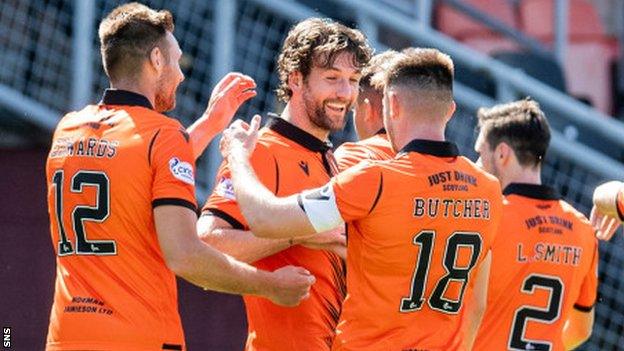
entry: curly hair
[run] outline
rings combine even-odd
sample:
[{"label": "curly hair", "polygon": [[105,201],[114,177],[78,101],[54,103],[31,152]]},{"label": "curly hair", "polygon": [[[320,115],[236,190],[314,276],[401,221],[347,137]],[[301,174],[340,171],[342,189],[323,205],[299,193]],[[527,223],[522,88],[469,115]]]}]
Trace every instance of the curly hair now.
[{"label": "curly hair", "polygon": [[284,102],[288,102],[293,93],[288,86],[288,78],[290,74],[297,71],[301,73],[305,80],[314,66],[324,68],[331,67],[338,55],[343,52],[353,53],[352,62],[354,66],[361,69],[367,64],[372,54],[372,50],[365,36],[358,30],[350,28],[340,23],[328,19],[310,18],[299,23],[290,30],[284,42],[277,62],[280,84],[276,91],[279,99]]},{"label": "curly hair", "polygon": [[482,108],[477,111],[478,126],[482,131],[492,151],[502,142],[506,142],[513,150],[520,164],[524,166],[538,166],[546,155],[551,136],[549,124],[544,113],[537,102],[527,97],[526,99],[509,103],[497,105],[491,108]]},{"label": "curly hair", "polygon": [[98,32],[101,46],[101,52],[104,69],[108,77],[112,80],[134,76],[139,72],[136,67],[141,67],[142,62],[149,56],[152,49],[157,46],[166,54],[167,47],[160,44],[165,37],[167,31],[173,32],[174,28],[173,18],[170,12],[165,10],[157,11],[139,3],[133,2],[118,7],[105,17],[100,24]]}]

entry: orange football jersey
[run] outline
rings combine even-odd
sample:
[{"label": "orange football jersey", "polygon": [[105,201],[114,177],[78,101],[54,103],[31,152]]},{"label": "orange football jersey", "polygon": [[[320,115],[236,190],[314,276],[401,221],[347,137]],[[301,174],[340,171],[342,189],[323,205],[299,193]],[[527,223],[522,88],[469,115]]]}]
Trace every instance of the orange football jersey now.
[{"label": "orange football jersey", "polygon": [[[270,271],[289,265],[301,266],[309,270],[316,278],[316,282],[311,288],[310,298],[301,302],[297,307],[289,308],[279,306],[266,299],[250,296],[244,296],[248,321],[248,338],[245,350],[285,350],[318,351],[330,349],[345,293],[344,262],[335,254],[327,251],[310,249],[297,245],[253,263],[255,267]],[[251,157],[251,164],[260,181],[271,191],[278,196],[288,196],[304,190],[321,186],[328,182],[331,174],[337,170],[329,145],[273,114],[273,119],[261,130],[258,143]],[[248,226],[239,209],[233,190],[228,166],[225,161],[218,171],[215,188],[203,209],[207,213],[217,216],[229,222],[233,228],[248,230]]]},{"label": "orange football jersey", "polygon": [[337,161],[340,171],[342,171],[357,164],[363,160],[388,160],[394,158],[396,153],[394,151],[387,135],[384,130],[382,130],[372,137],[355,142],[347,142],[338,147],[335,153],[335,157]]},{"label": "orange football jersey", "polygon": [[414,140],[401,150],[394,159],[387,161],[366,161],[341,173],[332,180],[338,210],[348,226],[347,292],[333,350],[457,350],[463,336],[460,329],[463,296],[473,288],[473,274],[488,252],[499,224],[502,205],[502,197],[498,181],[465,158],[458,155],[457,147],[453,143],[422,140]]},{"label": "orange football jersey", "polygon": [[194,160],[188,138],[179,122],[154,111],[146,97],[126,91],[107,90],[101,105],[91,105],[78,112],[69,113],[59,123],[54,134],[46,168],[51,236],[56,255],[57,269],[54,301],[51,313],[46,350],[184,350],[184,338],[178,310],[175,275],[166,266],[155,230],[153,207],[160,205],[177,205],[196,210],[194,183]]},{"label": "orange football jersey", "polygon": [[489,283],[487,308],[474,346],[474,350],[564,350],[562,332],[567,315],[572,308],[590,312],[596,299],[597,281],[598,247],[593,228],[585,217],[560,198],[551,187],[527,184],[510,184],[504,191],[505,197],[503,213],[503,223],[492,248],[492,259]]}]

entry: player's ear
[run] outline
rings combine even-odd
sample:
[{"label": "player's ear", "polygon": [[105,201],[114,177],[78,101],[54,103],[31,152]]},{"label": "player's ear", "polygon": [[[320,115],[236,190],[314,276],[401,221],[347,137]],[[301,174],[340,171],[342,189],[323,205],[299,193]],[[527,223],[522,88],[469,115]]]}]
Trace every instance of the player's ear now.
[{"label": "player's ear", "polygon": [[303,77],[300,71],[294,71],[289,74],[288,79],[288,86],[292,92],[298,91],[302,91],[301,90],[303,86]]},{"label": "player's ear", "polygon": [[372,113],[373,113],[371,104],[369,99],[365,97],[362,103],[362,107],[361,110],[363,113],[362,119],[367,123],[370,124],[373,118]]},{"label": "player's ear", "polygon": [[393,91],[389,91],[390,92],[387,92],[388,96],[389,108],[389,117],[392,119],[396,119],[399,115],[400,107],[398,95]]},{"label": "player's ear", "polygon": [[505,142],[502,142],[497,145],[495,152],[495,161],[502,165],[508,165],[509,162],[513,156],[513,151],[509,145]]},{"label": "player's ear", "polygon": [[164,66],[165,60],[165,56],[164,58],[163,53],[161,50],[158,46],[155,46],[150,52],[149,59],[149,63],[152,68],[159,74],[161,73]]},{"label": "player's ear", "polygon": [[456,110],[456,104],[454,100],[452,100],[450,104],[447,112],[446,119],[448,121],[451,119],[454,114]]}]

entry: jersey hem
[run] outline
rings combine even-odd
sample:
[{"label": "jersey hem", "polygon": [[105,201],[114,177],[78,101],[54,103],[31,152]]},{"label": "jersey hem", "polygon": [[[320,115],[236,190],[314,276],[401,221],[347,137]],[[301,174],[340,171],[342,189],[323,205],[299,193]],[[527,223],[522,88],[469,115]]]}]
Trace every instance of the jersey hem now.
[{"label": "jersey hem", "polygon": [[219,218],[224,220],[229,223],[232,227],[234,229],[241,230],[245,230],[245,226],[242,223],[232,216],[221,210],[214,208],[207,208],[202,212],[202,216],[212,215]]},{"label": "jersey hem", "polygon": [[178,198],[160,198],[152,201],[152,208],[156,208],[156,207],[164,205],[172,205],[185,207],[190,209],[197,214],[197,206],[193,203],[187,200]]}]

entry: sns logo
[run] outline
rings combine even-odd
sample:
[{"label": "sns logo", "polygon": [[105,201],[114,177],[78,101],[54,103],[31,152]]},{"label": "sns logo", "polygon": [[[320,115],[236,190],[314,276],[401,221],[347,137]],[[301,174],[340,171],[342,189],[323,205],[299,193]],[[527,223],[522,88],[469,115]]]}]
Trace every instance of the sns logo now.
[{"label": "sns logo", "polygon": [[191,164],[187,162],[182,161],[176,157],[174,157],[169,160],[169,166],[170,170],[174,177],[183,182],[191,185],[195,185],[193,168]]},{"label": "sns logo", "polygon": [[3,347],[6,348],[11,348],[11,328],[9,327],[4,327],[3,330]]}]

